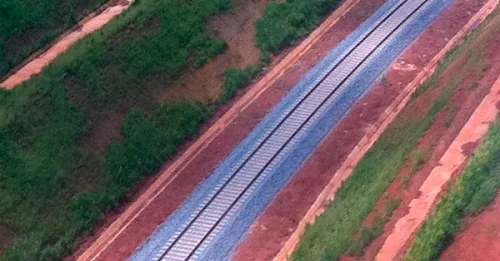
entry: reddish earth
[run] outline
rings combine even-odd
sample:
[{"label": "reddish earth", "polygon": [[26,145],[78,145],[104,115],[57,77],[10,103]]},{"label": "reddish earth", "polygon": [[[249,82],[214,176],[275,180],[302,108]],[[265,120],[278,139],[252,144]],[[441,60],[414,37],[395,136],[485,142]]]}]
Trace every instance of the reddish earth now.
[{"label": "reddish earth", "polygon": [[480,261],[488,261],[497,260],[500,256],[500,236],[499,232],[500,228],[500,193],[497,193],[494,203],[478,215],[474,217],[468,217],[464,223],[466,224],[465,228],[455,237],[454,241],[443,253],[439,259],[443,261],[467,261],[471,260]]},{"label": "reddish earth", "polygon": [[[174,211],[198,183],[202,181],[234,147],[284,95],[324,54],[353,30],[384,1],[348,1],[348,6],[357,3],[352,10],[346,13],[344,17],[337,22],[336,18],[339,14],[335,13],[323,24],[307,39],[296,49],[290,52],[291,56],[281,55],[275,59],[274,68],[270,73],[262,77],[262,81],[267,80],[272,84],[263,88],[255,86],[248,89],[248,93],[235,103],[222,108],[214,118],[201,129],[206,132],[202,135],[210,138],[190,142],[181,149],[182,153],[178,153],[177,157],[164,165],[156,181],[152,178],[141,185],[142,189],[128,199],[136,201],[129,209],[124,205],[117,211],[109,215],[96,231],[96,235],[87,239],[79,249],[68,260],[76,259],[87,260],[99,253],[98,260],[124,260],[131,254],[138,245],[144,241],[164,219]],[[186,164],[178,165],[179,159],[184,159],[189,156]],[[191,147],[196,144],[201,144],[194,153]],[[130,213],[136,213],[128,215],[126,219],[119,216],[123,213]],[[223,121],[217,120],[226,110],[230,111],[222,117]],[[283,61],[286,65],[276,64],[276,61]],[[162,172],[172,170],[167,176]],[[82,252],[89,247],[92,251]],[[286,68],[278,70],[274,73],[275,68]],[[140,203],[136,206],[137,200],[146,204]],[[300,62],[295,61],[301,56]],[[97,240],[104,237],[103,241]],[[345,10],[342,6],[339,10]]]},{"label": "reddish earth", "polygon": [[7,249],[7,248],[15,238],[16,235],[14,231],[8,227],[2,224],[0,224],[0,234],[2,237],[0,241],[0,253],[1,253]]},{"label": "reddish earth", "polygon": [[70,46],[87,35],[101,28],[115,17],[120,14],[130,6],[130,0],[113,0],[101,8],[97,11],[92,13],[81,21],[72,29],[60,37],[51,45],[45,49],[32,55],[25,63],[11,72],[0,85],[1,88],[10,89],[27,80],[32,76],[38,74],[46,66],[62,53],[66,51]]},{"label": "reddish earth", "polygon": [[[422,197],[421,185],[425,182],[431,184],[431,180],[425,181],[435,167],[444,164],[441,158],[481,101],[485,94],[487,94],[500,72],[500,56],[496,50],[500,40],[497,29],[497,25],[494,21],[485,30],[454,62],[450,64],[440,77],[436,87],[431,87],[427,93],[418,98],[409,105],[407,110],[401,114],[400,120],[414,119],[414,113],[420,114],[426,111],[439,92],[452,81],[459,79],[459,75],[465,75],[452,96],[450,104],[438,114],[434,122],[427,132],[421,137],[414,152],[422,152],[427,162],[416,173],[412,174],[412,161],[411,157],[407,161],[395,180],[380,199],[375,209],[364,222],[365,226],[371,223],[374,215],[381,212],[383,208],[383,199],[387,197],[400,198],[402,202],[386,226],[383,235],[376,239],[366,250],[363,260],[372,260],[390,235],[399,220],[409,213],[411,200]],[[452,174],[452,179],[460,173],[464,163],[478,144],[474,141],[457,146],[456,152],[463,156],[463,161]],[[405,244],[406,239],[395,240],[402,246],[386,246],[387,249],[399,258],[405,251],[410,240]],[[480,58],[476,64],[466,64],[472,53],[478,54]],[[401,235],[411,235],[414,231],[410,225],[406,224]],[[393,258],[378,256],[379,260],[388,260]],[[447,158],[454,161],[460,157],[452,156]],[[433,201],[426,205],[432,208],[434,200]],[[411,217],[412,222],[418,220],[416,217]],[[427,201],[434,198],[426,197]],[[427,215],[428,209],[422,214]],[[473,134],[465,136],[470,138]],[[414,202],[412,207],[416,207]]]},{"label": "reddish earth", "polygon": [[[254,26],[256,19],[262,15],[265,5],[269,0],[238,0],[233,2],[233,7],[230,12],[212,17],[206,22],[205,29],[216,36],[226,40],[227,47],[224,52],[211,58],[201,67],[197,69],[186,66],[179,79],[173,80],[165,75],[157,75],[145,79],[142,85],[147,86],[141,94],[133,97],[125,97],[120,102],[121,109],[114,106],[97,111],[90,114],[90,129],[86,135],[82,137],[79,143],[81,148],[100,158],[111,140],[120,138],[120,126],[128,111],[133,107],[154,108],[156,104],[161,103],[197,102],[204,103],[213,102],[220,94],[222,90],[225,70],[235,67],[243,68],[258,61],[261,52],[255,46],[255,31]],[[80,95],[77,88],[80,83],[67,76],[65,87],[70,97],[77,100]],[[159,21],[153,20],[148,28],[156,28],[160,26]],[[120,41],[120,32],[112,41]],[[238,31],[234,28],[245,28],[245,31]]]},{"label": "reddish earth", "polygon": [[257,63],[260,55],[260,51],[255,45],[255,21],[262,16],[265,6],[269,0],[238,0],[233,2],[233,7],[230,12],[213,17],[206,22],[206,30],[219,38],[225,39],[227,43],[227,49],[221,54],[213,58],[201,68],[191,73],[184,74],[183,77],[174,83],[167,83],[171,88],[159,88],[154,96],[162,103],[173,103],[185,101],[206,102],[211,102],[218,98],[222,90],[224,77],[223,76],[226,69],[234,67],[244,68],[249,65]]},{"label": "reddish earth", "polygon": [[[247,239],[239,246],[233,260],[269,260],[275,256],[296,228],[298,223],[315,201],[319,194],[358,142],[372,126],[382,113],[408,83],[412,81],[420,71],[467,22],[470,18],[487,1],[476,1],[458,0],[453,3],[397,60],[387,73],[387,85],[378,84],[364,97],[354,105],[350,112],[342,121],[322,142],[310,159],[306,162],[302,168],[280,192],[275,199],[253,225],[249,232]],[[408,113],[416,117],[418,112],[423,113],[430,104],[430,99],[422,99]],[[462,125],[468,117],[466,111],[457,113],[456,119],[465,118]],[[470,102],[473,110],[484,94],[478,96],[475,106],[473,101]],[[447,128],[456,132],[461,128],[451,126]],[[476,92],[481,92],[482,88],[477,88]],[[468,97],[466,92],[461,99]],[[439,90],[430,90],[435,94]],[[396,210],[395,216],[399,215]]]}]

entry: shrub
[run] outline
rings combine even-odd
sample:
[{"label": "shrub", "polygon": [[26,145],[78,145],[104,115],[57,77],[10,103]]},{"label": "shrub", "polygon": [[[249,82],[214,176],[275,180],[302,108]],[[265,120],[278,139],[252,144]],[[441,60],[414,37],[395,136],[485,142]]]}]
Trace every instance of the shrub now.
[{"label": "shrub", "polygon": [[256,25],[256,39],[258,47],[263,51],[276,52],[285,47],[289,46],[294,43],[297,38],[305,35],[317,24],[320,18],[336,7],[340,0],[289,0],[282,3],[275,2],[271,2],[266,5],[265,11],[263,17],[257,20]]},{"label": "shrub", "polygon": [[219,99],[219,103],[225,103],[230,100],[238,89],[243,87],[251,81],[260,70],[260,66],[249,66],[243,70],[238,68],[229,69],[225,72],[224,77],[225,78],[224,85],[224,89]]}]

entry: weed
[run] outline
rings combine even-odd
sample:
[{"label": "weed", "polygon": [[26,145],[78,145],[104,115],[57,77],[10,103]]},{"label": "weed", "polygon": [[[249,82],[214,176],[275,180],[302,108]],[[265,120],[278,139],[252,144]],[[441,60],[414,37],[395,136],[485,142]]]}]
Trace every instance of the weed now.
[{"label": "weed", "polygon": [[447,106],[446,111],[446,116],[443,122],[444,127],[448,128],[449,127],[450,127],[459,109],[459,107],[458,105],[453,103],[449,106]]},{"label": "weed", "polygon": [[257,45],[262,51],[276,52],[295,43],[296,39],[305,35],[318,23],[319,19],[330,11],[336,8],[340,0],[318,0],[314,1],[304,0],[290,0],[282,2],[271,2],[266,5],[265,11],[263,17],[257,20],[256,25],[256,37]]},{"label": "weed", "polygon": [[360,232],[359,237],[355,239],[348,250],[348,254],[353,256],[360,257],[364,255],[365,248],[370,244],[378,237],[383,233],[383,229],[386,222],[387,218],[379,216],[376,216],[372,224],[367,227],[362,228]]},{"label": "weed", "polygon": [[396,199],[388,197],[385,201],[384,204],[383,208],[384,210],[384,214],[383,212],[384,217],[390,218],[392,215],[395,209],[400,206],[401,200],[402,199],[396,198]]},{"label": "weed", "polygon": [[479,86],[479,82],[476,80],[477,81],[473,81],[470,87],[470,89],[475,89]]},{"label": "weed", "polygon": [[401,180],[401,184],[404,190],[407,191],[409,190],[410,186],[411,175],[409,173],[405,173],[405,175],[404,173]]}]

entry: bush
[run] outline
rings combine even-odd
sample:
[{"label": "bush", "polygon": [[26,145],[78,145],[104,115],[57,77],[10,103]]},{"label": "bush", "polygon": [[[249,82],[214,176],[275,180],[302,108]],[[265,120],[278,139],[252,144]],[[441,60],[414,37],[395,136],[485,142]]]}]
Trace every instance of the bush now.
[{"label": "bush", "polygon": [[262,18],[258,19],[256,23],[256,39],[258,47],[263,51],[276,52],[285,47],[289,46],[294,43],[297,38],[306,35],[318,22],[320,18],[336,7],[340,0],[289,0],[282,3],[275,2],[271,2],[266,5],[265,12]]},{"label": "bush", "polygon": [[234,95],[238,89],[245,86],[258,74],[260,70],[260,66],[249,66],[243,70],[238,68],[228,69],[224,74],[225,81],[224,82],[224,89],[219,99],[219,103],[225,103],[229,101]]}]

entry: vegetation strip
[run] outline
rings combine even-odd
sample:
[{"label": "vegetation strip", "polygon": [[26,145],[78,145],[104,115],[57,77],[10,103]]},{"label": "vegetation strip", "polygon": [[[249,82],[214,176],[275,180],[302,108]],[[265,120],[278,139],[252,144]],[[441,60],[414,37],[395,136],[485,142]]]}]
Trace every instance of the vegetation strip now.
[{"label": "vegetation strip", "polygon": [[[399,252],[413,233],[420,225],[424,220],[427,214],[431,209],[443,185],[450,179],[452,175],[467,159],[466,155],[462,151],[462,146],[465,144],[478,141],[485,133],[488,127],[482,123],[494,120],[496,110],[492,115],[491,111],[483,108],[490,106],[494,107],[494,103],[490,102],[483,102],[477,108],[474,113],[444,154],[439,161],[438,165],[430,173],[425,181],[420,188],[418,197],[414,198],[409,205],[410,209],[406,215],[398,220],[393,231],[385,241],[375,260],[391,260],[395,259]],[[467,73],[475,68],[486,68],[486,66],[482,66],[484,57],[484,46],[480,47],[472,45],[481,40],[478,38],[486,33],[480,34],[484,27],[484,23],[480,28],[473,33],[460,47],[456,48],[452,55],[453,59],[459,55],[467,57],[454,77],[442,93],[447,93],[449,87],[459,85],[467,78],[463,78]],[[476,77],[478,81],[482,77],[480,73],[478,76],[466,76],[469,78]],[[489,100],[487,95],[485,101]],[[448,109],[453,106],[447,106]]]},{"label": "vegetation strip", "polygon": [[[444,106],[455,84],[451,84],[424,117],[415,122],[389,128],[385,132],[356,167],[353,173],[338,191],[335,198],[323,215],[319,217],[314,225],[307,230],[304,236],[292,258],[297,260],[306,259],[338,259],[348,247],[354,234],[358,230],[361,223],[372,208],[377,199],[376,195],[380,195],[384,190],[385,186],[389,184],[402,162],[406,158],[420,136],[430,124],[438,111]],[[382,166],[374,163],[382,161],[391,163]],[[477,17],[472,17],[471,21],[476,22]],[[471,27],[471,22],[467,25]]]},{"label": "vegetation strip", "polygon": [[[451,185],[450,191],[437,205],[435,209],[427,219],[417,233],[404,260],[437,260],[442,252],[452,240],[453,236],[459,232],[461,223],[466,215],[474,215],[480,213],[485,207],[491,203],[500,187],[500,168],[500,122],[497,122],[492,126],[456,182]],[[483,118],[494,118],[497,113],[496,104],[499,98],[498,92],[500,87],[500,77],[492,89],[490,93],[483,101],[477,110],[478,118],[475,123],[480,127]],[[493,112],[484,116],[484,111]]]}]

